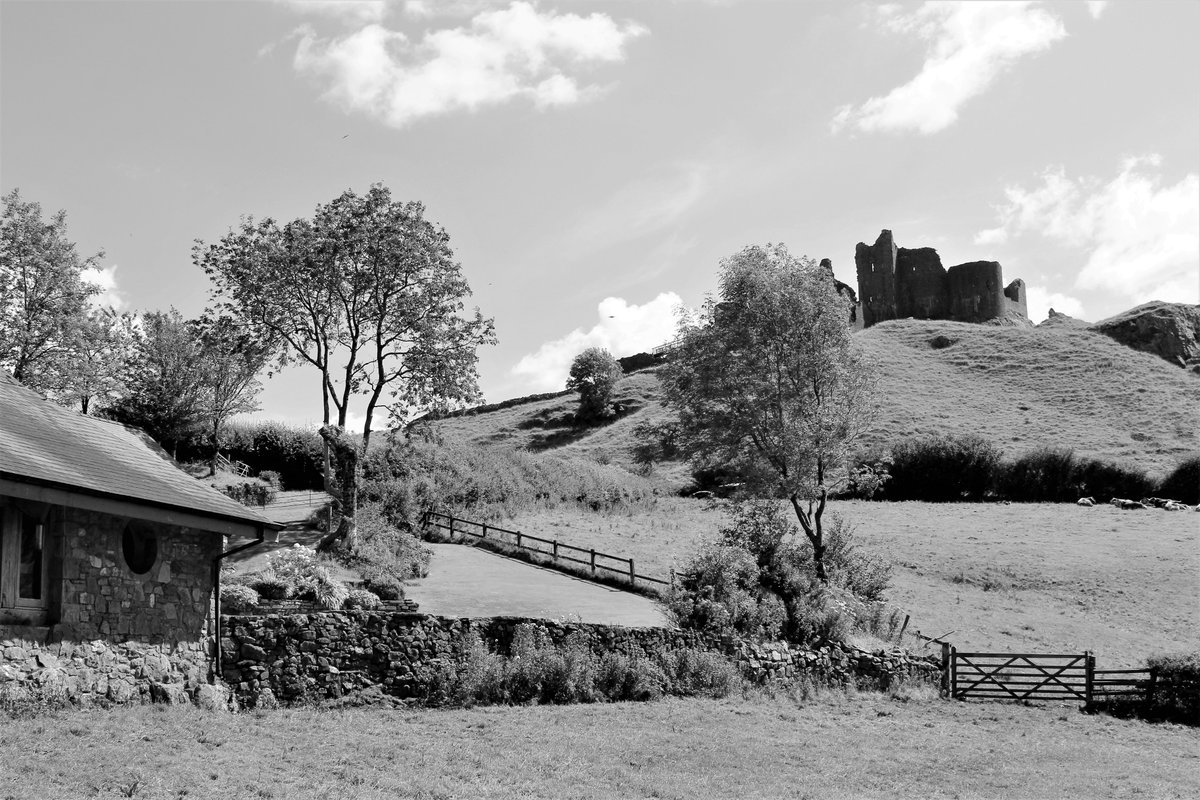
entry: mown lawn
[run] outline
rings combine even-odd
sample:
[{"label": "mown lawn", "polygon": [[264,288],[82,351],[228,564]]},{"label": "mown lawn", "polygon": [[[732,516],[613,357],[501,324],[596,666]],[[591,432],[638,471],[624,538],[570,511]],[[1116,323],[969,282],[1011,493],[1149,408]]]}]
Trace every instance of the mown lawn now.
[{"label": "mown lawn", "polygon": [[[943,634],[961,650],[999,649],[1050,652],[1095,651],[1101,669],[1141,665],[1146,656],[1163,651],[1200,648],[1200,515],[1186,512],[1121,511],[1110,506],[1088,508],[1059,504],[971,504],[873,503],[853,501],[831,503],[831,509],[852,523],[866,551],[887,559],[896,568],[888,601],[912,615],[911,626],[929,635]],[[649,509],[601,515],[567,508],[520,514],[507,527],[635,559],[639,573],[665,576],[673,565],[682,570],[701,541],[713,538],[725,517],[704,502],[664,497]]]},{"label": "mown lawn", "polygon": [[296,710],[223,715],[160,706],[61,714],[0,724],[0,798],[26,799],[104,797],[169,798],[646,798],[1055,798],[1187,798],[1196,796],[1200,763],[1200,730],[1083,715],[1075,707],[968,704],[920,698],[906,702],[876,694],[830,694],[801,703],[790,697],[561,707],[518,707],[444,711]]}]

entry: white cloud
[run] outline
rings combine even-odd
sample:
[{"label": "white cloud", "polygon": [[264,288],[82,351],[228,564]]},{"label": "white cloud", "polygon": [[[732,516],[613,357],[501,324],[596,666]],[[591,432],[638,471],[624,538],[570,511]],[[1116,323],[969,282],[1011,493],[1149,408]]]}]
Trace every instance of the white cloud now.
[{"label": "white cloud", "polygon": [[123,293],[118,289],[115,273],[118,267],[115,264],[104,268],[96,267],[89,267],[81,272],[82,281],[98,286],[101,291],[89,298],[89,304],[96,308],[109,308],[118,311],[126,307],[127,303]]},{"label": "white cloud", "polygon": [[1105,9],[1108,4],[1107,0],[1087,0],[1086,5],[1089,13],[1093,19],[1099,19],[1105,10]]},{"label": "white cloud", "polygon": [[275,0],[297,13],[336,18],[352,24],[361,24],[382,21],[387,13],[387,0]]},{"label": "white cloud", "polygon": [[1192,172],[1173,184],[1165,184],[1160,172],[1161,158],[1154,154],[1125,160],[1116,177],[1106,183],[1096,178],[1069,178],[1061,167],[1046,170],[1041,177],[1041,184],[1029,190],[1015,185],[1005,189],[1006,202],[998,208],[999,227],[978,233],[976,243],[1001,243],[1020,233],[1033,232],[1059,244],[1086,251],[1086,260],[1075,281],[1076,288],[1119,293],[1127,300],[1138,304],[1152,299],[1196,303],[1200,298],[1200,178]]},{"label": "white cloud", "polygon": [[1071,296],[1049,290],[1045,287],[1034,285],[1028,285],[1026,291],[1028,318],[1035,323],[1039,323],[1047,318],[1051,309],[1059,313],[1082,319],[1084,314],[1084,308],[1081,301]]},{"label": "white cloud", "polygon": [[1060,19],[1029,2],[927,2],[911,13],[901,13],[896,6],[881,6],[877,15],[885,27],[898,34],[919,36],[929,42],[925,61],[919,75],[884,96],[872,97],[857,108],[849,104],[836,110],[830,126],[835,133],[849,124],[863,132],[914,130],[928,135],[942,130],[956,122],[960,106],[984,92],[1002,72],[1024,57],[1041,52],[1067,35]]},{"label": "white cloud", "polygon": [[[599,93],[600,87],[581,83],[577,72],[588,64],[623,61],[626,43],[647,31],[634,22],[619,23],[601,12],[585,16],[544,11],[527,2],[514,2],[505,9],[478,11],[467,26],[428,30],[419,43],[374,21],[343,37],[322,38],[312,29],[303,29],[293,63],[297,71],[314,76],[326,85],[326,97],[349,110],[364,112],[400,129],[419,118],[463,110],[473,110],[526,97],[541,108],[575,103]],[[423,6],[416,4],[407,9],[410,14],[419,14]]]},{"label": "white cloud", "polygon": [[681,298],[673,292],[664,292],[643,305],[632,305],[622,298],[608,296],[598,306],[599,322],[588,331],[577,329],[558,339],[545,343],[534,353],[525,355],[511,370],[512,375],[526,379],[530,391],[552,391],[564,388],[572,361],[580,352],[590,347],[603,347],[618,358],[649,350],[673,339],[676,327],[676,310],[681,304]]}]

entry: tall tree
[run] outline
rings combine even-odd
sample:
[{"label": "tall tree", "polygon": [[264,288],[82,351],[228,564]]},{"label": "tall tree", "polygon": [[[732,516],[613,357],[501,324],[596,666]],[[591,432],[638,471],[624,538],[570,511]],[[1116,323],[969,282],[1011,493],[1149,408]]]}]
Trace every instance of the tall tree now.
[{"label": "tall tree", "polygon": [[66,234],[66,213],[60,210],[45,222],[40,203],[22,201],[17,189],[2,198],[3,211],[0,215],[0,366],[9,370],[16,379],[32,388],[46,390],[60,383],[75,333],[85,322],[88,298],[100,292],[100,288],[83,280],[82,271],[97,265],[103,253],[82,258]]},{"label": "tall tree", "polygon": [[193,327],[173,308],[166,312],[149,312],[142,315],[126,384],[127,395],[103,410],[104,416],[139,427],[174,454],[178,446],[201,431],[203,420],[201,406],[203,388],[201,371],[197,368],[202,361],[200,342]]},{"label": "tall tree", "polygon": [[699,467],[734,466],[758,496],[788,498],[804,534],[812,544],[815,575],[827,582],[823,517],[829,495],[856,442],[867,429],[873,414],[873,373],[852,342],[845,300],[837,293],[833,280],[810,259],[792,257],[783,245],[751,246],[721,263],[718,298],[708,298],[698,319],[681,319],[681,332],[662,371],[666,402],[678,412],[681,448]]},{"label": "tall tree", "polygon": [[[363,402],[362,452],[369,446],[374,411],[386,408],[393,418],[402,419],[416,409],[471,402],[479,397],[476,367],[478,346],[494,342],[493,321],[462,312],[470,289],[451,250],[447,232],[425,219],[421,203],[392,201],[389,189],[376,183],[362,196],[350,191],[317,208],[313,218],[280,225],[270,218],[257,223],[249,218],[214,245],[197,241],[192,258],[212,279],[215,299],[233,315],[277,338],[283,346],[281,361],[301,360],[320,371],[323,422],[344,429],[354,400]],[[342,493],[354,487],[358,475],[342,475]],[[342,528],[352,536],[353,521]]]},{"label": "tall tree", "polygon": [[212,455],[210,461],[211,472],[215,475],[219,453],[221,429],[231,416],[257,411],[259,407],[256,397],[262,388],[257,378],[274,353],[273,343],[229,317],[206,315],[191,324],[198,346],[199,358],[197,373],[201,387],[198,402],[199,413],[211,438]]},{"label": "tall tree", "polygon": [[77,407],[82,413],[87,414],[96,406],[110,405],[125,394],[125,381],[134,357],[137,337],[135,317],[129,313],[120,313],[110,308],[93,308],[80,320],[76,322],[68,336],[67,349],[60,361],[54,381],[43,388],[62,405]]}]

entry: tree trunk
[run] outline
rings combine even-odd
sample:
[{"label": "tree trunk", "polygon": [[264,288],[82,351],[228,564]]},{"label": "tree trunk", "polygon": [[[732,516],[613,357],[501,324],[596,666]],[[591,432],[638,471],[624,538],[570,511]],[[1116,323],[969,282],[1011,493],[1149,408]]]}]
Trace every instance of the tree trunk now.
[{"label": "tree trunk", "polygon": [[353,441],[340,426],[324,425],[319,432],[336,462],[340,488],[340,519],[336,527],[324,536],[317,546],[317,551],[327,551],[340,541],[346,549],[352,549],[356,544],[357,487],[359,476],[359,452]]},{"label": "tree trunk", "polygon": [[812,546],[813,550],[814,571],[817,578],[824,584],[828,584],[828,576],[825,566],[826,547],[823,536],[823,515],[826,504],[826,492],[822,486],[820,499],[816,510],[805,511],[797,495],[793,495],[789,498],[801,527]]},{"label": "tree trunk", "polygon": [[213,434],[213,449],[212,456],[210,460],[210,476],[215,476],[218,468],[219,450],[219,422],[214,423]]}]

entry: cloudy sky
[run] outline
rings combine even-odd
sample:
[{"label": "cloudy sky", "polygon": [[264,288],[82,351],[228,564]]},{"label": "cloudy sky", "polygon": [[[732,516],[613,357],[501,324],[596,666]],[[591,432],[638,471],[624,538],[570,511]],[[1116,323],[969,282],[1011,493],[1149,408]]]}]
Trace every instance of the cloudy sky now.
[{"label": "cloudy sky", "polygon": [[[784,242],[794,253],[832,259],[839,278],[854,285],[853,246],[889,227],[902,247],[936,246],[945,265],[988,258],[1028,284],[1031,316],[1041,320],[1049,307],[1094,321],[1151,299],[1198,303],[1200,206],[1200,2],[938,3],[871,4],[803,2],[389,0],[385,2],[0,2],[0,188],[68,213],[70,233],[85,254],[105,250],[103,279],[110,301],[132,311],[174,307],[195,315],[206,305],[207,279],[190,261],[192,240],[215,241],[244,215],[297,219],[345,191],[384,182],[398,199],[418,199],[448,232],[482,312],[495,318],[500,345],[481,351],[481,381],[488,401],[561,388],[571,357],[595,344],[624,356],[670,339],[676,305],[696,306],[714,286],[717,263],[750,243]],[[319,418],[316,376],[300,372],[272,379],[262,399],[270,416],[301,422]]]}]

